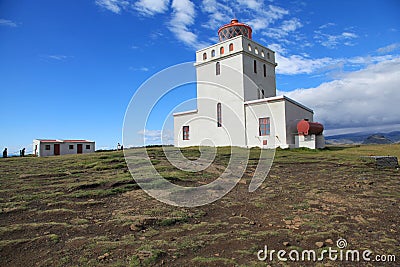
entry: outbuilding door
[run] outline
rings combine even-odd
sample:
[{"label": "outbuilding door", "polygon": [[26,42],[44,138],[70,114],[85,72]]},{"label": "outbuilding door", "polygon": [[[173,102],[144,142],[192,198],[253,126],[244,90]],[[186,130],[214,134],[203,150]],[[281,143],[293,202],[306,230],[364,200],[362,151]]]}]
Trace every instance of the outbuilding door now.
[{"label": "outbuilding door", "polygon": [[77,152],[78,154],[82,154],[83,149],[83,145],[81,144],[77,144]]},{"label": "outbuilding door", "polygon": [[54,144],[54,155],[60,155],[60,144]]}]

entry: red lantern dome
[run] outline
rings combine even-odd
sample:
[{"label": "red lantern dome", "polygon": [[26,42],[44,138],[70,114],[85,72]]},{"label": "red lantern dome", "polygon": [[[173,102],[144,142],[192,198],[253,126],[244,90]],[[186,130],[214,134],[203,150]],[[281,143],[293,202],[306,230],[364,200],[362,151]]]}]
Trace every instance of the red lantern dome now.
[{"label": "red lantern dome", "polygon": [[236,19],[232,19],[230,23],[223,26],[218,30],[219,41],[223,41],[237,36],[242,35],[250,39],[252,39],[252,30],[250,26],[246,24],[241,23]]}]

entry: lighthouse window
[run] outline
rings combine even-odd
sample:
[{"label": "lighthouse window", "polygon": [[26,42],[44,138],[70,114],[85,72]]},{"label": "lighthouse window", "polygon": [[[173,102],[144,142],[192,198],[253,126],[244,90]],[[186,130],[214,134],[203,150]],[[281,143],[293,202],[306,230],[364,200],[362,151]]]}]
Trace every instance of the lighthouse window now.
[{"label": "lighthouse window", "polygon": [[218,103],[217,106],[217,127],[221,127],[222,125],[222,120],[221,107],[221,103]]},{"label": "lighthouse window", "polygon": [[254,60],[253,65],[254,73],[257,73],[257,64],[256,60]]},{"label": "lighthouse window", "polygon": [[211,53],[211,57],[215,57],[215,50],[212,50]]},{"label": "lighthouse window", "polygon": [[224,54],[224,47],[221,47],[220,49],[220,53],[221,55]]},{"label": "lighthouse window", "polygon": [[268,51],[267,56],[267,58],[270,59],[270,53]]},{"label": "lighthouse window", "polygon": [[265,78],[266,76],[266,66],[267,65],[263,64],[263,72]]},{"label": "lighthouse window", "polygon": [[229,46],[229,51],[233,51],[233,44],[232,42]]},{"label": "lighthouse window", "polygon": [[252,49],[250,44],[248,44],[248,50],[251,51]]},{"label": "lighthouse window", "polygon": [[255,53],[258,54],[258,48],[256,46],[255,51]]},{"label": "lighthouse window", "polygon": [[216,65],[216,75],[220,75],[220,62],[217,62]]},{"label": "lighthouse window", "polygon": [[270,135],[270,118],[268,117],[264,118],[259,118],[259,136],[263,136]]},{"label": "lighthouse window", "polygon": [[189,140],[189,126],[183,126],[183,140]]},{"label": "lighthouse window", "polygon": [[261,56],[264,57],[265,55],[263,49],[261,52]]},{"label": "lighthouse window", "polygon": [[207,54],[205,53],[203,53],[203,60],[206,60],[207,58]]}]

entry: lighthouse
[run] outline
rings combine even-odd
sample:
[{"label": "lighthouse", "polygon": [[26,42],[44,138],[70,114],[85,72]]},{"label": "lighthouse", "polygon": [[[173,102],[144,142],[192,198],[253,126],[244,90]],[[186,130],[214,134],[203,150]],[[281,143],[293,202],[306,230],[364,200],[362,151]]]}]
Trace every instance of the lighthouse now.
[{"label": "lighthouse", "polygon": [[[240,22],[236,19],[232,19],[228,24],[221,26],[218,30],[219,42],[203,49],[196,51],[196,60],[195,64],[197,84],[197,109],[178,113],[174,113],[174,145],[178,147],[197,146],[228,146],[274,148],[278,147],[287,148],[298,147],[300,143],[295,141],[298,134],[297,125],[302,120],[313,122],[313,111],[309,108],[288,97],[276,95],[275,52],[252,39],[252,28],[248,25]],[[320,138],[313,143],[310,148],[319,148],[324,146],[324,140]]]}]

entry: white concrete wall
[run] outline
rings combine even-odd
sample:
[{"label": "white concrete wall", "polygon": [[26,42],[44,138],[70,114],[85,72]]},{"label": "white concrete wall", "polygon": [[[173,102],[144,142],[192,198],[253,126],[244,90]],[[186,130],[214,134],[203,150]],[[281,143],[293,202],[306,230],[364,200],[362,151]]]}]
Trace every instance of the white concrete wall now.
[{"label": "white concrete wall", "polygon": [[[95,152],[95,142],[60,142],[42,142],[39,140],[34,140],[33,143],[33,152],[35,152],[35,145],[39,146],[38,147],[37,152],[37,156],[42,157],[50,156],[54,156],[54,145],[56,144],[60,144],[60,155],[71,154],[77,154],[77,144],[82,144],[82,154]],[[50,150],[46,150],[46,145],[50,145]],[[74,145],[73,149],[69,149],[69,145]],[[90,145],[90,148],[86,149],[86,145]]]},{"label": "white concrete wall", "polygon": [[[250,147],[254,147],[256,146],[264,148],[286,147],[285,136],[286,132],[285,123],[285,118],[284,120],[285,112],[284,101],[280,101],[269,103],[265,101],[247,105],[246,106],[246,114],[247,146]],[[269,116],[270,120],[270,135],[264,136],[259,136],[259,118],[264,118]],[[267,146],[263,145],[263,140],[267,140]]]},{"label": "white concrete wall", "polygon": [[295,147],[295,136],[298,132],[297,129],[297,124],[300,120],[304,119],[308,119],[311,123],[313,120],[313,113],[312,111],[293,103],[290,101],[286,100],[285,103],[285,111],[286,117],[285,115],[286,125],[286,140],[287,144],[291,147]]},{"label": "white concrete wall", "polygon": [[[78,144],[82,144],[82,154],[95,152],[95,142],[89,142],[91,143],[85,142],[63,142],[61,145],[61,149],[60,153],[61,155],[70,154],[77,154],[77,146]],[[73,149],[69,149],[69,145],[73,145]],[[90,147],[88,150],[85,145],[89,145]]]}]

